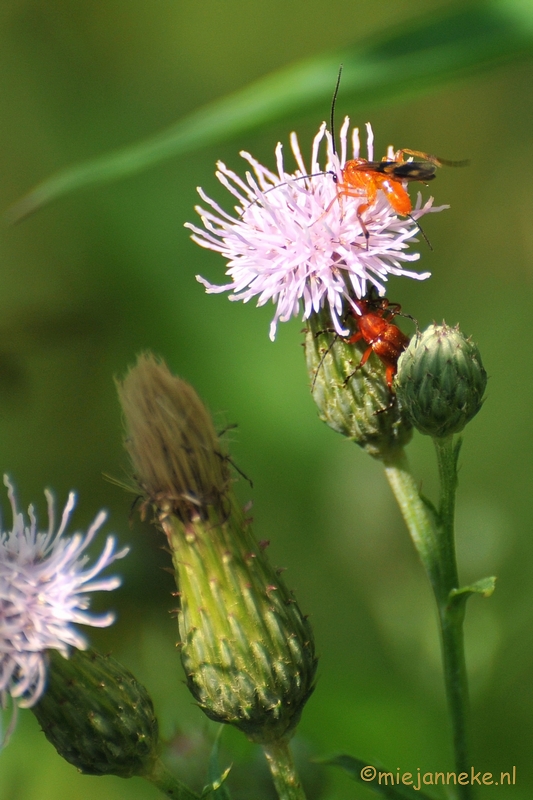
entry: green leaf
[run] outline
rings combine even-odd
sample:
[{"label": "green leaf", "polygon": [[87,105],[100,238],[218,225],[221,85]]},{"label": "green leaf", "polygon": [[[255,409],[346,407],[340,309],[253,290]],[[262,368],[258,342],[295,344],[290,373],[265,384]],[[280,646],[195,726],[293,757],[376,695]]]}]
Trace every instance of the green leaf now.
[{"label": "green leaf", "polygon": [[[429,796],[402,783],[392,783],[396,778],[395,774],[385,769],[348,755],[342,754],[324,759],[320,759],[320,763],[340,767],[345,771],[355,780],[377,794],[392,800],[433,800]],[[418,775],[414,775],[412,779],[415,787],[418,783]],[[366,774],[366,778],[362,776]]]},{"label": "green leaf", "polygon": [[494,575],[477,581],[473,584],[458,589],[454,589],[450,592],[449,599],[449,604],[451,608],[460,608],[472,594],[480,594],[485,597],[489,597],[494,591],[497,578]]},{"label": "green leaf", "polygon": [[343,64],[342,94],[349,97],[354,112],[364,105],[400,101],[427,93],[437,85],[533,52],[533,4],[527,0],[492,0],[482,3],[471,0],[393,27],[386,28],[370,39],[342,50],[317,56],[272,73],[242,89],[193,112],[170,127],[142,141],[60,171],[41,183],[9,209],[7,214],[9,222],[16,222],[53,200],[80,188],[132,175],[160,161],[190,152],[315,106],[321,106],[321,119],[327,115],[339,65]]},{"label": "green leaf", "polygon": [[463,436],[459,436],[455,442],[453,450],[454,464],[455,471],[457,472],[459,458],[463,442]]},{"label": "green leaf", "polygon": [[228,789],[225,785],[225,782],[231,770],[231,765],[215,780],[207,785],[203,790],[201,796],[201,800],[204,798],[214,798],[217,800],[232,800]]},{"label": "green leaf", "polygon": [[231,796],[228,788],[225,783],[225,781],[231,769],[231,766],[222,773],[219,764],[219,743],[224,727],[221,725],[216,735],[210,755],[208,769],[208,777],[209,783],[202,793],[202,797],[210,796],[215,800],[231,800]]},{"label": "green leaf", "polygon": [[420,491],[420,499],[423,503],[430,514],[434,523],[437,524],[439,517],[438,511],[432,501],[428,497],[424,495]]}]

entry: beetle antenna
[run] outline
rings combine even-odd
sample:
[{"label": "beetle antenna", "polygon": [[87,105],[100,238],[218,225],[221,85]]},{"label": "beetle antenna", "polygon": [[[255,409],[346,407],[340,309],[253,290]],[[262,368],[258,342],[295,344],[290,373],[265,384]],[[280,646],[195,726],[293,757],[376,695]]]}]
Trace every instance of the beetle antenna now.
[{"label": "beetle antenna", "polygon": [[330,123],[332,140],[332,146],[334,155],[336,155],[335,133],[334,124],[334,118],[335,106],[339,88],[342,74],[343,65],[341,63],[339,70],[336,84],[332,100],[331,107]]},{"label": "beetle antenna", "polygon": [[410,214],[405,215],[412,220],[418,229],[420,233],[426,242],[430,250],[433,251],[433,248],[430,241],[417,220]]},{"label": "beetle antenna", "polygon": [[[262,196],[272,191],[276,190],[282,186],[289,185],[293,182],[303,180],[328,174],[333,174],[333,171],[320,171],[322,172],[313,173],[305,175],[294,177],[289,181],[282,182],[276,185],[270,187],[262,191]],[[256,198],[248,204],[242,211],[239,218],[241,218],[246,210],[254,205],[259,204],[261,198]]]},{"label": "beetle antenna", "polygon": [[327,348],[322,354],[315,372],[312,382],[311,389],[311,393],[314,393],[315,386],[319,372],[327,356],[331,351],[334,345],[339,338],[339,334],[333,329],[326,329],[317,333],[314,338],[316,338],[320,335],[327,333],[333,333],[334,337],[327,347]]},{"label": "beetle antenna", "polygon": [[[332,333],[335,335],[325,351],[323,352],[313,378],[311,388],[311,392],[313,394],[319,371],[323,364],[327,356],[331,351],[335,343],[340,337],[338,332],[331,328],[329,328],[317,332],[314,336],[315,340],[319,336],[328,333]],[[348,311],[343,319],[343,325],[347,318],[349,313]]]},{"label": "beetle antenna", "polygon": [[[330,120],[333,154],[337,155],[335,140],[335,133],[334,118],[336,101],[339,89],[343,69],[343,65],[341,63],[339,70],[334,92],[332,99]],[[291,181],[284,182],[268,188],[261,193],[266,194],[276,189],[283,185],[289,185],[293,181],[303,180],[328,174],[331,174],[336,181],[336,176],[333,170],[328,170],[324,172],[312,173],[308,175],[302,175],[291,179]],[[242,217],[247,208],[259,203],[259,198],[256,198],[241,212],[240,217]]]}]

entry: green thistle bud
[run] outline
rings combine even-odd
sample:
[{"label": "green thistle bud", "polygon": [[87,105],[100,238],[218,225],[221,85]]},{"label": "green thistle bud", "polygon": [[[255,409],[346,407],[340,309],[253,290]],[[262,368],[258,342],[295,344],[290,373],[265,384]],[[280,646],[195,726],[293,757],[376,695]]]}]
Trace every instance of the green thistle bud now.
[{"label": "green thistle bud", "polygon": [[400,403],[416,428],[422,433],[436,437],[445,437],[461,431],[465,426],[480,410],[487,381],[487,377],[478,348],[471,340],[464,337],[458,327],[451,328],[445,324],[429,326],[426,331],[414,338],[399,360],[395,385]]},{"label": "green thistle bud", "polygon": [[125,778],[150,774],[157,758],[158,728],[151,699],[147,691],[126,668],[109,656],[103,656],[93,650],[84,651],[74,650],[68,660],[55,651],[49,651],[49,666],[47,687],[43,696],[32,709],[46,736],[62,757],[84,773],[94,775],[114,775]]},{"label": "green thistle bud", "polygon": [[276,570],[271,566],[262,547],[254,538],[247,520],[231,489],[229,459],[215,433],[211,419],[193,389],[150,356],[142,356],[118,389],[128,429],[127,447],[132,459],[138,484],[155,508],[172,552],[180,605],[178,617],[181,640],[181,657],[189,689],[205,713],[214,720],[235,725],[252,740],[264,744],[291,734],[313,689],[316,661],[311,627]]},{"label": "green thistle bud", "polygon": [[402,413],[398,403],[391,403],[391,392],[385,380],[385,367],[374,354],[361,369],[356,369],[368,345],[359,343],[351,344],[331,332],[331,321],[327,312],[322,311],[309,317],[309,327],[306,333],[305,348],[308,373],[311,380],[313,397],[319,409],[319,417],[334,430],[353,440],[370,455],[379,459],[385,458],[408,443],[412,435],[412,425]]}]

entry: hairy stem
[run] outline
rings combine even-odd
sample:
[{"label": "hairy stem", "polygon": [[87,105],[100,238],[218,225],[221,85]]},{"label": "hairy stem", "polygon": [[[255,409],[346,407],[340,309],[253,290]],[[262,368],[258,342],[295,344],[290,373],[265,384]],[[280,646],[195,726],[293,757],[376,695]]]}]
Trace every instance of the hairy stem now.
[{"label": "hairy stem", "polygon": [[[452,727],[456,773],[469,773],[471,765],[468,753],[468,689],[463,638],[464,604],[450,603],[450,592],[459,587],[455,553],[454,528],[455,495],[457,483],[456,463],[460,444],[455,447],[451,436],[444,439],[435,439],[441,486],[441,494],[439,508],[434,521],[427,507],[421,498],[403,450],[388,459],[384,464],[386,474],[407,526],[413,542],[429,578],[437,604],[441,638],[444,676],[449,713]],[[463,800],[472,800],[473,792],[471,784],[457,785],[458,796]]]},{"label": "hairy stem", "polygon": [[304,792],[294,764],[288,741],[284,739],[262,746],[270,769],[275,787],[278,794],[279,800],[306,800]]},{"label": "hairy stem", "polygon": [[192,791],[185,785],[175,778],[175,777],[167,768],[160,759],[157,758],[150,773],[143,776],[164,794],[173,800],[200,800],[199,795]]},{"label": "hairy stem", "polygon": [[[437,457],[441,487],[438,534],[443,568],[443,576],[441,596],[437,599],[441,624],[447,698],[453,729],[456,766],[458,771],[467,772],[471,766],[468,754],[468,716],[469,712],[468,685],[464,649],[463,625],[465,609],[465,604],[450,603],[450,593],[459,587],[455,550],[454,516],[457,481],[457,462],[461,441],[454,445],[453,436],[434,440]],[[462,788],[461,797],[467,799],[473,796],[471,786],[465,784]]]}]

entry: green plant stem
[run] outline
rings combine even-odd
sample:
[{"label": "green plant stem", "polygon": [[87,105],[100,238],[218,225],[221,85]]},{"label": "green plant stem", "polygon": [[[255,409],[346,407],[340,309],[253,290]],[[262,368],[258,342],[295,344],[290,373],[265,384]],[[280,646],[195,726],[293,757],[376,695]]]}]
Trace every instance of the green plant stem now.
[{"label": "green plant stem", "polygon": [[288,741],[284,739],[262,746],[271,772],[274,784],[280,800],[306,800],[304,792],[294,764]]},{"label": "green plant stem", "polygon": [[428,575],[433,589],[436,595],[440,584],[440,567],[437,543],[432,522],[427,509],[420,496],[418,487],[410,471],[404,451],[400,450],[384,462],[386,475],[390,484],[415,547],[420,557]]},{"label": "green plant stem", "polygon": [[[471,765],[468,755],[468,742],[467,721],[469,708],[468,687],[464,649],[463,625],[465,610],[465,603],[450,603],[450,593],[459,587],[455,550],[454,516],[457,481],[457,461],[461,439],[455,447],[452,435],[441,439],[434,438],[441,485],[441,495],[439,509],[439,541],[443,571],[442,591],[441,597],[437,598],[442,633],[447,695],[454,733],[454,745],[456,757],[456,766],[458,771],[468,771]],[[472,798],[472,787],[464,786],[463,798]]]},{"label": "green plant stem", "polygon": [[150,773],[142,776],[159,789],[164,794],[173,800],[200,800],[199,795],[192,791],[185,785],[178,780],[167,768],[160,759],[157,758]]},{"label": "green plant stem", "polygon": [[[444,439],[435,439],[441,487],[440,507],[433,520],[428,507],[421,498],[404,452],[400,451],[389,457],[384,463],[386,474],[405,521],[414,544],[428,575],[437,604],[442,646],[444,676],[448,706],[452,728],[456,773],[466,772],[470,776],[471,763],[468,753],[468,689],[463,637],[464,603],[450,603],[450,592],[459,587],[455,553],[454,530],[454,513],[457,478],[456,468],[459,445],[455,447],[451,436]],[[458,796],[463,800],[473,800],[472,785],[457,785]]]}]

